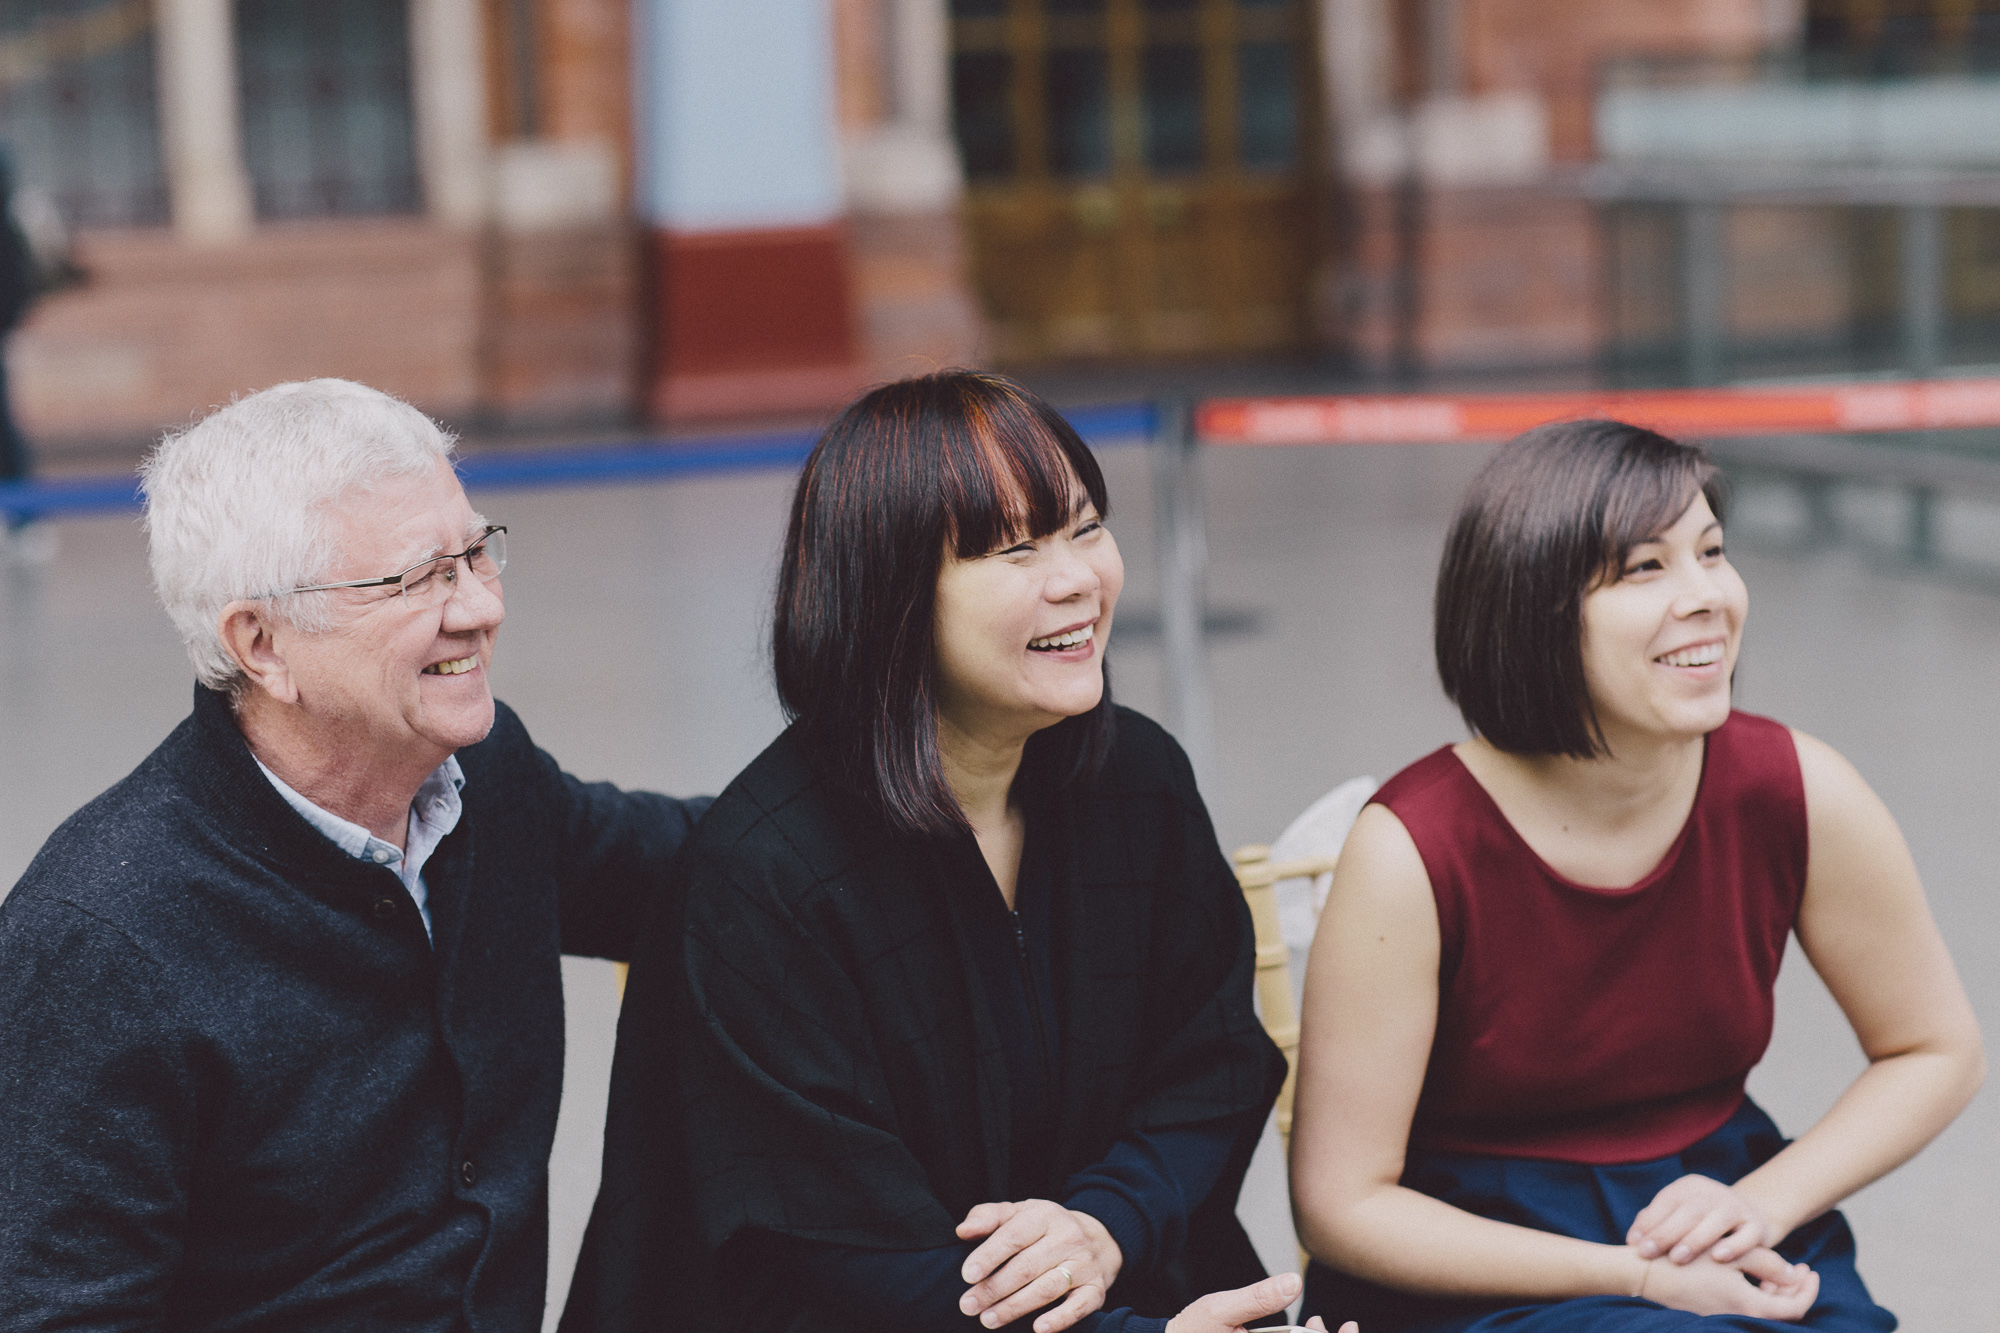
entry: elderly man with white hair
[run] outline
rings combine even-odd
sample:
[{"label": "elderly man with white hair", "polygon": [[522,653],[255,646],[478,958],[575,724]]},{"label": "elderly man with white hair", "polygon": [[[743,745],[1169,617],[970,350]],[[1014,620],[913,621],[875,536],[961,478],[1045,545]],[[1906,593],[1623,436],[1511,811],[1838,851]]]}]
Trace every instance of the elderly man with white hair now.
[{"label": "elderly man with white hair", "polygon": [[561,953],[622,957],[702,803],[582,783],[562,771],[490,692],[487,673],[501,621],[505,531],[473,511],[449,463],[451,439],[415,410],[361,385],[318,379],[244,397],[162,443],[143,471],[153,575],[199,677],[192,713],[133,773],[64,822],[0,908],[0,1329],[535,1330],[545,1302],[547,1164],[560,1094],[563,1036]]}]

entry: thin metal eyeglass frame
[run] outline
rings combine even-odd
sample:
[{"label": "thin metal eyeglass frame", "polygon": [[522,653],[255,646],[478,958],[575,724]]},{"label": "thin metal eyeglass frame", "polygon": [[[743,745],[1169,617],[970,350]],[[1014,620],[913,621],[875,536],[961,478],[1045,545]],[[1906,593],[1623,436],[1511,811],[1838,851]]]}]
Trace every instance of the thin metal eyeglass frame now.
[{"label": "thin metal eyeglass frame", "polygon": [[[331,590],[396,585],[399,596],[407,596],[402,582],[412,573],[446,560],[456,563],[484,545],[496,534],[505,535],[508,530],[506,525],[488,525],[480,537],[461,552],[447,555],[441,554],[424,559],[394,575],[385,577],[297,587],[287,590],[287,594]],[[494,577],[498,577],[505,564],[503,557],[500,570],[496,570]],[[471,568],[468,559],[466,568]]]}]

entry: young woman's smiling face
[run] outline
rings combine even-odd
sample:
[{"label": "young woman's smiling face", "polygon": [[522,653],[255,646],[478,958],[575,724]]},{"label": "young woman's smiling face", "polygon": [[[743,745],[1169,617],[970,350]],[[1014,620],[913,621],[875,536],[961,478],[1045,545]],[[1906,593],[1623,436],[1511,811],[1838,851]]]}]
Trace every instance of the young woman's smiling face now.
[{"label": "young woman's smiling face", "polygon": [[1014,740],[1096,707],[1103,694],[1103,654],[1123,576],[1122,559],[1114,539],[1079,484],[1073,484],[1077,498],[1070,520],[1049,535],[1018,540],[985,554],[962,559],[948,553],[939,577],[935,617],[935,648],[942,718],[953,730],[998,741]]},{"label": "young woman's smiling face", "polygon": [[1726,558],[1721,527],[1705,496],[1699,495],[1668,529],[1632,548],[1616,578],[1590,589],[1582,603],[1582,651],[1586,683],[1598,720],[1615,754],[1621,735],[1663,739],[1700,737],[1722,725],[1730,710],[1730,685],[1749,603],[1745,584]]}]

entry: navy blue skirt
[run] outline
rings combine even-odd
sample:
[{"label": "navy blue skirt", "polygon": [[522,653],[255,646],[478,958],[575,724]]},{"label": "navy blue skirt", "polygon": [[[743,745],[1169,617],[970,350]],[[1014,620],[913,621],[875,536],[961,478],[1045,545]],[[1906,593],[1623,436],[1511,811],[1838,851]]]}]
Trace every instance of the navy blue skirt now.
[{"label": "navy blue skirt", "polygon": [[[1699,1316],[1625,1296],[1598,1296],[1535,1304],[1445,1300],[1413,1295],[1370,1284],[1314,1262],[1307,1271],[1301,1320],[1317,1313],[1330,1329],[1351,1318],[1367,1333],[1666,1333],[1670,1330],[1739,1330],[1772,1333],[1803,1329],[1827,1333],[1887,1333],[1897,1327],[1896,1317],[1872,1301],[1855,1267],[1855,1241],[1844,1218],[1834,1210],[1801,1227],[1777,1247],[1786,1259],[1811,1266],[1821,1278],[1818,1301],[1802,1322],[1786,1323],[1739,1316]],[[1774,1156],[1786,1143],[1771,1119],[1748,1098],[1725,1125],[1678,1154],[1631,1164],[1596,1166],[1540,1160],[1412,1151],[1403,1180],[1406,1186],[1483,1217],[1605,1244],[1622,1244],[1633,1219],[1665,1185],[1686,1174],[1700,1174],[1731,1184]]]}]

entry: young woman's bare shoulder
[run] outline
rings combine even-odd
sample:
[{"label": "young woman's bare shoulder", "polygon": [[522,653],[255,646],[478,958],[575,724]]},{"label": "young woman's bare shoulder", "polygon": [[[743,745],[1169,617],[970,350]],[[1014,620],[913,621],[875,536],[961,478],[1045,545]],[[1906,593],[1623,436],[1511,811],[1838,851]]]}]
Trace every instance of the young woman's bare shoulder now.
[{"label": "young woman's bare shoulder", "polygon": [[1857,769],[1833,747],[1806,732],[1792,727],[1791,732],[1794,741],[1810,816],[1816,819],[1874,810],[1879,804],[1879,799]]},{"label": "young woman's bare shoulder", "polygon": [[1434,911],[1430,882],[1419,851],[1402,821],[1384,805],[1366,805],[1347,836],[1335,873],[1333,891],[1348,902],[1380,911]]}]

